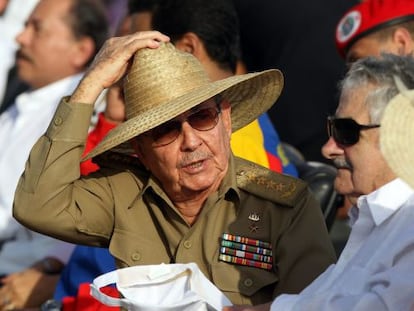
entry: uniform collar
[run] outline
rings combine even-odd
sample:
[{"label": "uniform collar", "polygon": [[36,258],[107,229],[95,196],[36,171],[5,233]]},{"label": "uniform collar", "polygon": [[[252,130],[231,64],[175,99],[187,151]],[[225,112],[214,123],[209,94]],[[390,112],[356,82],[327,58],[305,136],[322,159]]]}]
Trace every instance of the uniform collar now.
[{"label": "uniform collar", "polygon": [[235,159],[233,154],[231,154],[229,160],[229,165],[227,173],[224,178],[218,190],[218,193],[219,197],[222,197],[234,194],[237,198],[239,202],[240,200],[240,196],[239,189],[237,185],[236,172],[236,166]]}]

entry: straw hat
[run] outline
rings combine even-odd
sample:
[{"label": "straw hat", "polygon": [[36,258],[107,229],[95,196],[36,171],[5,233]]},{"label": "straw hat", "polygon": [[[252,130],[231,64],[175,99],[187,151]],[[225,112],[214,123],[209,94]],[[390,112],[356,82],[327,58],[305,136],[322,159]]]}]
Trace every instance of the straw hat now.
[{"label": "straw hat", "polygon": [[135,54],[132,66],[125,79],[124,86],[126,120],[111,131],[107,135],[83,160],[89,159],[109,150],[127,153],[132,152],[131,147],[124,144],[132,138],[158,126],[163,123],[170,120],[214,96],[220,94],[232,104],[232,129],[235,131],[248,124],[270,108],[279,96],[283,87],[283,74],[278,70],[269,70],[261,72],[234,76],[221,80],[213,82],[209,79],[200,62],[191,54],[177,50],[171,43],[163,43],[158,49],[141,49]]},{"label": "straw hat", "polygon": [[381,122],[380,133],[380,143],[382,152],[390,167],[397,175],[414,188],[414,129],[414,90],[409,90],[401,93],[394,97],[389,103],[386,108]]}]

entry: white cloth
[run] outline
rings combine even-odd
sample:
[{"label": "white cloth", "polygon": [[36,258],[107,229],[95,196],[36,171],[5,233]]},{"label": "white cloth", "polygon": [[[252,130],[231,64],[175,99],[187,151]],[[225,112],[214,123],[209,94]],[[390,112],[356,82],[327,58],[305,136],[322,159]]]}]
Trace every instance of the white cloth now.
[{"label": "white cloth", "polygon": [[[195,263],[189,263],[185,264],[168,264],[136,266],[120,269],[107,273],[96,278],[91,285],[91,294],[102,303],[111,306],[122,306],[128,310],[145,311],[184,311],[221,310],[225,306],[229,306],[232,304],[225,295],[212,283],[206,278]],[[119,291],[124,298],[113,298],[102,293],[99,289],[110,284],[116,284]]]},{"label": "white cloth", "polygon": [[82,75],[78,74],[61,80],[37,90],[20,94],[13,105],[0,116],[0,172],[1,176],[0,185],[0,244],[4,244],[0,250],[0,274],[6,274],[24,269],[45,256],[53,256],[66,263],[74,246],[30,231],[18,223],[12,216],[12,206],[14,198],[14,192],[32,147],[37,140],[46,130],[54,114],[56,108],[62,96],[70,95],[78,83]]},{"label": "white cloth", "polygon": [[306,310],[331,311],[370,310],[380,311],[385,310],[410,310],[414,302],[414,191],[400,179],[396,179],[370,194],[359,198],[358,205],[351,213],[351,217],[356,216],[349,239],[336,265],[332,265],[313,282],[298,295],[281,295],[272,302],[271,311]]}]

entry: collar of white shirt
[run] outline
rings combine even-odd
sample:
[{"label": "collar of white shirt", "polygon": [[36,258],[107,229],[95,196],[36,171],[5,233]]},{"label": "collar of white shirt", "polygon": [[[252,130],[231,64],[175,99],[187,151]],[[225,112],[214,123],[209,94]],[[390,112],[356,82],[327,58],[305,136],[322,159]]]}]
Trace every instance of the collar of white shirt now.
[{"label": "collar of white shirt", "polygon": [[[49,107],[53,107],[53,111],[58,104],[61,97],[67,95],[71,95],[67,92],[71,93],[76,87],[83,75],[83,73],[78,73],[80,74],[73,75],[54,82],[50,84],[39,89],[25,92],[17,96],[16,99],[15,104],[19,114],[22,113],[32,113],[36,111],[41,111]],[[36,105],[32,104],[36,101]]]},{"label": "collar of white shirt", "polygon": [[364,195],[358,198],[357,206],[353,206],[350,210],[349,214],[351,227],[353,225],[358,217],[359,211],[362,207],[367,206],[371,214],[373,220],[376,226],[379,225],[391,216],[405,203],[414,192],[412,188],[402,180],[397,178],[367,195]]}]

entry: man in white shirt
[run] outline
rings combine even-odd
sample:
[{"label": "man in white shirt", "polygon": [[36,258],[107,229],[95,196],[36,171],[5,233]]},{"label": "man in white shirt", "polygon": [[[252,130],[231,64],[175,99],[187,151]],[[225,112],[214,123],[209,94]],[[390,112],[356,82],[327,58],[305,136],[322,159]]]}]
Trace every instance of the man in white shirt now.
[{"label": "man in white shirt", "polygon": [[[320,311],[333,310],[409,310],[414,301],[414,270],[412,266],[414,261],[414,190],[396,175],[386,161],[380,149],[380,130],[383,112],[392,98],[399,93],[402,88],[414,89],[414,59],[410,56],[401,56],[384,54],[381,59],[371,58],[362,59],[353,64],[343,82],[340,101],[336,114],[328,119],[329,144],[328,148],[332,148],[331,157],[342,157],[346,163],[338,172],[339,177],[342,170],[348,170],[352,181],[353,193],[358,196],[357,205],[351,208],[350,213],[352,229],[349,239],[337,263],[330,267],[298,295],[281,294],[272,303],[253,307],[232,307],[225,310],[316,310]],[[395,154],[396,159],[401,158],[400,154]]]},{"label": "man in white shirt", "polygon": [[4,9],[3,14],[0,13],[0,57],[0,104],[4,96],[7,83],[9,69],[13,66],[15,59],[15,53],[18,48],[18,46],[15,40],[16,35],[22,30],[25,21],[39,0],[27,0],[23,2],[19,0],[0,1],[0,9]]},{"label": "man in white shirt", "polygon": [[73,245],[44,236],[29,230],[16,222],[12,216],[12,208],[14,193],[18,180],[24,169],[25,162],[34,143],[45,131],[52,118],[58,102],[61,97],[72,93],[81,78],[84,71],[108,36],[108,23],[104,8],[96,0],[40,0],[28,18],[24,28],[15,38],[19,46],[16,61],[19,78],[30,85],[31,89],[17,97],[15,101],[0,117],[0,145],[3,149],[0,153],[0,169],[1,173],[0,188],[0,275],[5,276],[0,279],[0,310],[8,310],[27,307],[38,307],[46,300],[52,296],[60,271],[72,252]]}]

